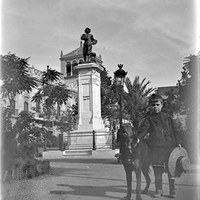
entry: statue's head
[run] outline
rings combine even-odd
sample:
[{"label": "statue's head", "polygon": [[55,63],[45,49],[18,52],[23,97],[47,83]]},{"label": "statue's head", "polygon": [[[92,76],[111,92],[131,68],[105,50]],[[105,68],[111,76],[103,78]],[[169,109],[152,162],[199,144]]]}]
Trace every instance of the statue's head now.
[{"label": "statue's head", "polygon": [[85,33],[90,33],[91,31],[91,29],[87,27],[85,30]]}]

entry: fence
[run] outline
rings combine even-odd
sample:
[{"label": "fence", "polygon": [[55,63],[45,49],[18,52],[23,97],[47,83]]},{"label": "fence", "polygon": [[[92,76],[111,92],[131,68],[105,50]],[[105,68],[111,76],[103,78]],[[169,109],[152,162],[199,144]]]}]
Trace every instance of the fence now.
[{"label": "fence", "polygon": [[[74,149],[90,149],[94,150],[101,149],[115,149],[116,139],[115,133],[113,131],[109,131],[105,133],[99,132],[93,130],[92,132],[83,134],[74,134],[68,133],[67,135],[63,136],[63,134],[59,134],[58,137],[58,141],[57,145],[52,146],[48,146],[46,142],[44,143],[47,145],[44,145],[44,151],[53,150],[59,150],[63,151],[69,149],[69,148]],[[74,143],[75,140],[75,145]]]}]

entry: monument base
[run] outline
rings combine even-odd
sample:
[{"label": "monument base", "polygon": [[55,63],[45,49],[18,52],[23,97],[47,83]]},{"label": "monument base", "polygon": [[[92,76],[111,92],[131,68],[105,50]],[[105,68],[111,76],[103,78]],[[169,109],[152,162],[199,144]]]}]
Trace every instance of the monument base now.
[{"label": "monument base", "polygon": [[94,130],[94,133],[93,130],[79,130],[71,131],[68,135],[64,135],[64,141],[67,141],[69,150],[78,149],[106,149],[111,148],[112,142],[112,137],[111,133],[107,132],[104,129],[100,130]]}]

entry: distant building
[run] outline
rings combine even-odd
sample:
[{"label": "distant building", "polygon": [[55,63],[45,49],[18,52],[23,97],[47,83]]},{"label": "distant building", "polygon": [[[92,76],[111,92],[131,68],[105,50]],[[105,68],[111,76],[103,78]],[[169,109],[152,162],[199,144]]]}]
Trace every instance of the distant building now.
[{"label": "distant building", "polygon": [[[83,63],[83,49],[82,42],[80,42],[80,46],[76,49],[66,54],[63,54],[63,51],[61,51],[60,58],[61,63],[60,70],[64,75],[64,77],[69,77],[76,76],[77,74],[75,70],[75,66],[79,64]],[[103,60],[102,62],[101,55],[97,56],[96,57],[96,63],[102,66]]]},{"label": "distant building", "polygon": [[[37,91],[37,90],[35,87],[30,93],[26,92],[24,92],[21,94],[16,96],[11,105],[14,111],[14,115],[16,116],[22,111],[29,111],[33,113],[40,112],[40,105],[35,103],[31,101],[31,99]],[[35,77],[38,85],[39,86],[41,85],[41,81],[42,71],[36,69],[32,66],[33,67],[28,67],[28,71],[31,77]],[[3,99],[2,102],[2,106],[5,107],[9,105],[9,101],[7,99]]]},{"label": "distant building", "polygon": [[178,93],[178,87],[176,86],[167,86],[163,87],[158,87],[156,91],[157,94],[161,95],[163,99],[166,99],[168,97],[168,93],[171,92],[175,94]]}]

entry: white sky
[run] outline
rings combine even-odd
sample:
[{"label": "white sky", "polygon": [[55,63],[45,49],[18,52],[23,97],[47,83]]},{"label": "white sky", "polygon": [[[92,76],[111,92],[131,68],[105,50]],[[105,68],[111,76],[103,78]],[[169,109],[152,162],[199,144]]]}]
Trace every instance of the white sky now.
[{"label": "white sky", "polygon": [[60,60],[59,60],[61,49],[65,55],[80,46],[80,37],[86,27],[91,28],[91,32],[99,42],[93,47],[93,51],[102,56],[104,66],[109,71],[109,75],[113,77],[113,72],[118,69],[117,64],[124,64],[124,70],[128,72],[128,77],[133,81],[135,76],[140,76],[141,80],[145,78],[151,82],[150,86],[154,87],[175,85],[181,76],[182,65],[184,57],[198,53],[197,44],[199,37],[197,30],[197,11],[198,1],[194,0],[109,0],[2,0],[2,20],[2,45],[1,54],[5,55],[9,52],[14,53],[18,56],[25,58],[30,57],[29,63],[38,69],[44,70],[48,64],[52,68],[60,71]]}]

